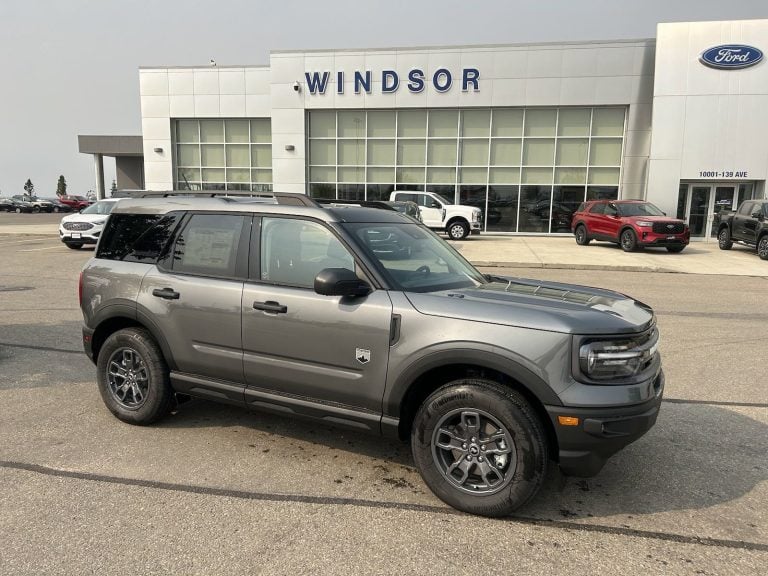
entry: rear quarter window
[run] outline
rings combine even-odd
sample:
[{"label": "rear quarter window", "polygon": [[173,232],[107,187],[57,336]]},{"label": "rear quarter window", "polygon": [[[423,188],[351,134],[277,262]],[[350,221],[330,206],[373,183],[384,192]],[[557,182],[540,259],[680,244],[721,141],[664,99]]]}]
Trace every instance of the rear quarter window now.
[{"label": "rear quarter window", "polygon": [[181,216],[179,212],[163,215],[131,214],[114,214],[110,216],[97,249],[96,258],[153,263],[163,256]]}]

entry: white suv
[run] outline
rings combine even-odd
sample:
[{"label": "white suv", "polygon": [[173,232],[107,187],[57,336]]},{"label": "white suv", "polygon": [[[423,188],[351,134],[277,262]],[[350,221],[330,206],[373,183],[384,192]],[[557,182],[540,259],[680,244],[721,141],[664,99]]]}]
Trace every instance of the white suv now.
[{"label": "white suv", "polygon": [[119,199],[106,199],[97,202],[83,209],[78,213],[72,214],[62,218],[59,228],[60,240],[72,249],[80,249],[86,244],[96,244],[110,213]]},{"label": "white suv", "polygon": [[461,240],[467,237],[470,233],[479,234],[482,226],[482,213],[480,209],[475,207],[454,204],[438,194],[430,192],[410,191],[393,191],[390,196],[390,201],[413,201],[418,205],[423,224],[436,231],[444,231],[453,240]]}]

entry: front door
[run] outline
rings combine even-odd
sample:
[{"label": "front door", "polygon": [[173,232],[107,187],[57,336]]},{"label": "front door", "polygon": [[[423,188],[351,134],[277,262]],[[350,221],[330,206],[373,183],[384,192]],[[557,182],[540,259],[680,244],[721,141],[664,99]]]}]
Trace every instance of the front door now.
[{"label": "front door", "polygon": [[736,202],[736,193],[737,187],[733,185],[714,185],[712,193],[713,194],[712,203],[713,208],[712,213],[712,219],[710,225],[710,235],[713,239],[717,237],[717,226],[715,222],[716,216],[720,211],[733,211],[737,209]]},{"label": "front door", "polygon": [[[718,213],[722,211],[736,210],[739,202],[751,193],[752,185],[744,184],[722,183],[693,183],[689,185],[682,184],[678,211],[678,217],[682,217],[682,206],[687,206],[686,212],[692,239],[699,239],[704,240],[715,239],[717,235],[715,220]],[[687,189],[687,202],[686,199],[686,187]]]},{"label": "front door", "polygon": [[251,250],[250,281],[245,284],[242,303],[244,363],[246,383],[246,401],[257,406],[313,415],[311,401],[320,399],[341,408],[345,407],[379,417],[387,371],[392,313],[392,303],[386,290],[375,290],[364,298],[344,298],[318,295],[313,289],[315,276],[324,268],[345,268],[357,271],[357,264],[348,250],[329,228],[318,222],[302,219],[263,217],[260,226],[255,226]]}]

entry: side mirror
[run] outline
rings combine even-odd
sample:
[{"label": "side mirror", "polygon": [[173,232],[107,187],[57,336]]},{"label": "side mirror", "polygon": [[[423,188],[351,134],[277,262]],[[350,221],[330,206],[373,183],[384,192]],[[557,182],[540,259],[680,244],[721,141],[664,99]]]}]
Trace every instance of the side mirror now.
[{"label": "side mirror", "polygon": [[327,268],[320,271],[315,278],[314,283],[314,291],[320,295],[350,297],[358,297],[367,296],[372,290],[370,285],[363,280],[359,279],[353,271],[345,268]]}]

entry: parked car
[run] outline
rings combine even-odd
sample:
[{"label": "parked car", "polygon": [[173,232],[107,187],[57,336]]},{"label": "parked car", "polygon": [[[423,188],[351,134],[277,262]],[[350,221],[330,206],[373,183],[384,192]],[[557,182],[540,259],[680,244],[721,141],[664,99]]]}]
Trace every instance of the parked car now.
[{"label": "parked car", "polygon": [[18,213],[33,213],[33,205],[27,201],[17,200],[15,197],[7,199],[12,203],[12,208],[8,211],[12,211]]},{"label": "parked car", "polygon": [[730,211],[722,211],[717,214],[715,224],[717,230],[719,249],[728,250],[732,248],[734,241],[749,246],[755,247],[760,258],[768,261],[768,200],[747,200],[742,203],[736,212]]},{"label": "parked car", "polygon": [[64,204],[70,206],[73,210],[78,211],[89,206],[93,203],[84,196],[70,195],[59,196],[59,201]]},{"label": "parked car", "polygon": [[56,198],[45,198],[43,199],[49,202],[53,205],[53,212],[57,213],[62,212],[72,212],[73,208],[66,204],[61,202],[58,197]]},{"label": "parked car", "polygon": [[60,240],[71,249],[80,249],[86,244],[96,244],[103,229],[104,224],[107,220],[118,199],[104,199],[83,209],[80,212],[63,217],[59,227]]},{"label": "parked car", "polygon": [[[119,200],[107,222],[94,257],[86,263],[79,278],[79,300],[84,319],[81,342],[96,367],[96,383],[106,407],[119,420],[143,426],[160,420],[176,405],[176,396],[194,396],[409,440],[417,469],[438,498],[463,511],[490,516],[505,516],[531,499],[542,486],[552,459],[569,475],[595,475],[611,455],[643,435],[654,425],[661,405],[664,383],[655,314],[649,306],[617,292],[560,283],[483,275],[446,242],[410,218],[390,210],[319,204],[304,195],[284,194],[244,201],[186,193],[181,197]],[[312,464],[296,459],[296,467]]]},{"label": "parked car", "polygon": [[11,212],[15,210],[15,206],[11,198],[0,197],[0,212],[4,211],[5,212]]},{"label": "parked car", "polygon": [[616,243],[628,252],[647,247],[665,247],[669,252],[680,253],[690,242],[690,231],[688,226],[683,220],[667,217],[664,212],[650,202],[635,200],[597,200],[582,203],[574,214],[571,221],[571,229],[578,245],[587,245],[593,239]]},{"label": "parked car", "polygon": [[451,240],[461,240],[467,237],[470,233],[479,234],[482,227],[482,213],[480,209],[475,207],[455,204],[438,194],[432,192],[410,191],[402,191],[396,190],[390,193],[390,201],[412,201],[418,205],[424,225],[436,231],[445,232]]},{"label": "parked car", "polygon": [[21,195],[16,195],[12,198],[18,201],[29,203],[32,207],[32,211],[37,213],[40,212],[53,212],[54,207],[52,203],[44,199],[35,196]]}]

